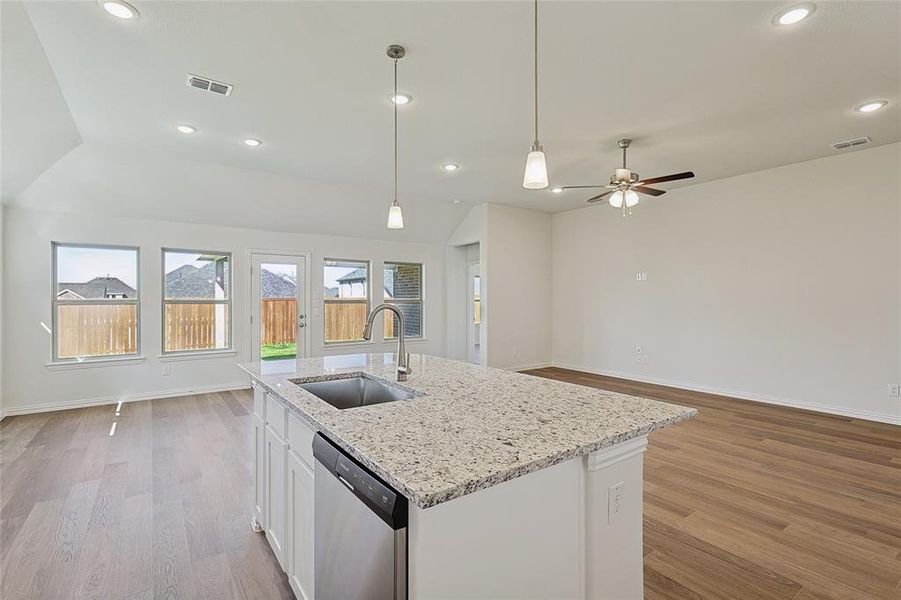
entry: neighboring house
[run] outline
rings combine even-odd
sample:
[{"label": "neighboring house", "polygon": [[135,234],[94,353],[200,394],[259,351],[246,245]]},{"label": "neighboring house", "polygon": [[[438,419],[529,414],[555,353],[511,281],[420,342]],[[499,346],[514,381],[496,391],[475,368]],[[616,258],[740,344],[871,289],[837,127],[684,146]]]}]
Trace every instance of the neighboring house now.
[{"label": "neighboring house", "polygon": [[225,266],[225,262],[218,261],[212,261],[200,268],[189,265],[185,265],[171,272],[166,274],[166,298],[173,299],[207,299],[222,298],[224,291],[228,289],[229,270]]},{"label": "neighboring house", "polygon": [[367,296],[366,289],[367,269],[363,268],[358,268],[337,279],[338,287],[338,298],[358,298]]},{"label": "neighboring house", "polygon": [[274,273],[266,269],[261,269],[261,294],[262,298],[296,298],[296,284],[292,279],[287,276]]},{"label": "neighboring house", "polygon": [[136,297],[136,290],[116,277],[105,276],[107,277],[97,277],[87,282],[58,282],[57,287],[57,298],[63,300],[96,299],[120,299]]},{"label": "neighboring house", "polygon": [[[421,273],[418,266],[410,265],[400,265],[384,271],[384,299],[389,300],[394,298],[403,299],[415,298],[419,293],[421,285],[420,277]],[[358,268],[337,279],[339,285],[337,298],[358,298],[366,296],[366,268]],[[408,303],[398,300],[397,305],[405,317],[405,336],[414,337],[422,335],[421,331],[422,307],[420,303]]]}]

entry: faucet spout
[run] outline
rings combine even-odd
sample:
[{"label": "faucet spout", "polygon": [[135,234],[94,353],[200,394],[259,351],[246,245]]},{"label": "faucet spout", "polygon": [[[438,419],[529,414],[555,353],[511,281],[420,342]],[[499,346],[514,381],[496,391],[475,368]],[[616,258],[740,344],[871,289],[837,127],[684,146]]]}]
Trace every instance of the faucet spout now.
[{"label": "faucet spout", "polygon": [[380,312],[387,310],[392,312],[397,316],[399,323],[397,357],[397,381],[406,381],[408,376],[412,371],[409,365],[409,355],[405,350],[404,319],[404,315],[396,305],[389,303],[383,303],[372,309],[368,316],[364,327],[363,336],[364,340],[371,340],[373,322],[376,315]]}]

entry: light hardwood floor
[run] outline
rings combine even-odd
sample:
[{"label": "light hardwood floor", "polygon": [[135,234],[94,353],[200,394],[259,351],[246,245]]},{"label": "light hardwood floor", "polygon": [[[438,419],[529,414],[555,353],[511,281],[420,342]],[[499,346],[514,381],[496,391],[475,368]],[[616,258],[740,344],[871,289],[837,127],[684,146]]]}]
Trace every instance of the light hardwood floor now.
[{"label": "light hardwood floor", "polygon": [[0,421],[0,577],[0,597],[4,600],[86,598],[294,598],[264,538],[251,530],[252,480],[252,432],[249,391],[194,396],[123,404],[117,416],[115,405],[15,417]]},{"label": "light hardwood floor", "polygon": [[[250,531],[252,436],[249,392],[235,392],[124,404],[117,416],[115,405],[7,418],[0,423],[0,596],[4,600],[27,598],[292,598],[292,594],[263,537]],[[651,435],[645,470],[645,599],[901,600],[901,428],[554,369],[541,369],[532,374],[699,407],[699,419]]]},{"label": "light hardwood floor", "polygon": [[697,407],[701,413],[697,419],[650,435],[645,461],[645,600],[699,599],[748,600],[901,600],[901,427],[761,404],[554,368],[530,371],[534,375]]}]

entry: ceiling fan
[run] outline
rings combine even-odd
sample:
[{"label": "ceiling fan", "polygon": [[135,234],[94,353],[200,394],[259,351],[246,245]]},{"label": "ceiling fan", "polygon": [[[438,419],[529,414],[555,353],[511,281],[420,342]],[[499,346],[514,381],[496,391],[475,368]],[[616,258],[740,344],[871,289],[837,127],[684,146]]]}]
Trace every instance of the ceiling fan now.
[{"label": "ceiling fan", "polygon": [[695,174],[691,171],[640,180],[639,174],[628,169],[626,165],[626,155],[627,149],[632,143],[631,139],[625,138],[617,141],[618,147],[622,149],[623,157],[622,168],[616,168],[607,185],[585,185],[563,186],[559,190],[595,188],[607,188],[607,190],[588,199],[587,202],[591,204],[598,202],[609,195],[608,203],[615,208],[622,208],[624,218],[627,213],[631,214],[631,208],[639,203],[639,194],[645,194],[653,196],[661,196],[666,191],[648,187],[648,184],[654,184],[684,179],[693,178]]}]

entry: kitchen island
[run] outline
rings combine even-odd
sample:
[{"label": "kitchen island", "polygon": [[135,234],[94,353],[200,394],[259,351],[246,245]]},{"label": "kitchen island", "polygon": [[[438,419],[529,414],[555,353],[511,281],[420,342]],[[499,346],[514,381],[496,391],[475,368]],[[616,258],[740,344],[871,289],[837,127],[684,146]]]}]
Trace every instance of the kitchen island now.
[{"label": "kitchen island", "polygon": [[[395,354],[361,354],[303,359],[285,364],[257,363],[242,366],[251,376],[254,394],[256,497],[253,520],[265,534],[299,597],[313,598],[312,529],[313,458],[310,447],[314,432],[319,432],[409,500],[407,587],[410,598],[596,598],[629,599],[642,597],[642,457],[648,433],[693,417],[695,409],[426,355],[411,355],[412,373],[404,383],[395,382]],[[340,410],[298,386],[310,382],[340,379],[361,374],[408,393],[411,399]]]}]

